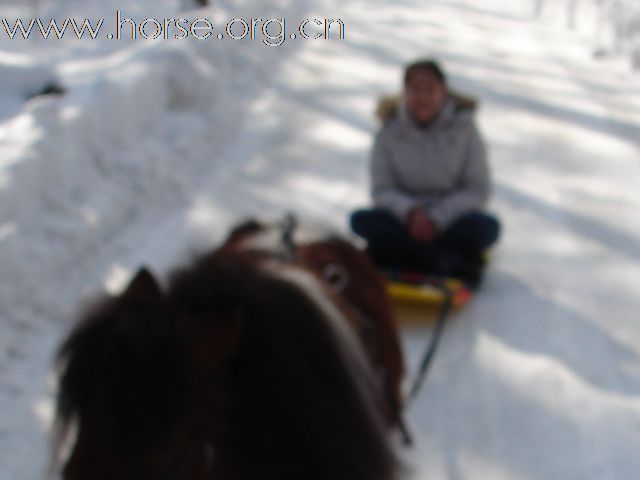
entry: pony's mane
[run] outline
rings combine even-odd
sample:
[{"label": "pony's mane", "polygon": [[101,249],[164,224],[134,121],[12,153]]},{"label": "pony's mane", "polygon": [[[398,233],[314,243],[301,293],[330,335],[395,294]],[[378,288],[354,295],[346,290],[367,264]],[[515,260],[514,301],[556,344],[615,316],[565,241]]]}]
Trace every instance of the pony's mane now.
[{"label": "pony's mane", "polygon": [[76,421],[89,415],[105,437],[98,441],[131,452],[142,452],[162,446],[171,437],[175,423],[183,408],[184,376],[184,352],[181,344],[177,341],[176,326],[161,303],[160,291],[141,291],[141,284],[150,280],[143,270],[133,281],[127,292],[118,297],[105,298],[84,314],[83,319],[59,349],[57,360],[61,372],[57,402],[55,437],[56,448],[62,447]]},{"label": "pony's mane", "polygon": [[[249,267],[242,253],[233,258],[212,255],[204,259],[193,268],[175,275],[168,295],[187,310],[206,316],[202,309],[215,290],[213,304],[218,309],[239,308],[242,321],[240,337],[230,359],[231,399],[230,424],[234,462],[240,469],[239,479],[261,479],[268,478],[318,480],[332,479],[369,480],[392,478],[396,465],[394,454],[388,445],[381,415],[371,405],[372,399],[366,398],[352,367],[344,364],[347,358],[353,359],[353,352],[345,354],[341,333],[333,327],[322,307],[292,276]],[[380,393],[369,389],[367,393],[373,397]]]}]

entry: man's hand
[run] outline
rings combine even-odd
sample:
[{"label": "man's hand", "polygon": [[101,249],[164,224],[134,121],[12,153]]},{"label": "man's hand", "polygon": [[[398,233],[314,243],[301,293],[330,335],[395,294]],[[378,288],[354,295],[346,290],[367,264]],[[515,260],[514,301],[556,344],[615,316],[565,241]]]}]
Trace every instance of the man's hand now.
[{"label": "man's hand", "polygon": [[408,218],[408,227],[410,236],[419,242],[428,243],[434,239],[437,233],[436,225],[420,207],[414,207],[410,212]]}]

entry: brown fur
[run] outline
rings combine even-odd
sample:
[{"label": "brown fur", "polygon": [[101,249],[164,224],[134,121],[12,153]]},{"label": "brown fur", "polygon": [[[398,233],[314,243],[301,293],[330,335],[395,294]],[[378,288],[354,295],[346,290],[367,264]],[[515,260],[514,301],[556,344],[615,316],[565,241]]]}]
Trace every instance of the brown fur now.
[{"label": "brown fur", "polygon": [[[276,274],[280,268],[302,268],[276,262],[268,254],[243,250],[228,244],[175,272],[163,292],[148,271],[141,271],[122,295],[104,300],[88,311],[60,349],[61,372],[57,405],[58,447],[77,423],[77,438],[61,470],[64,480],[183,480],[249,480],[271,478],[282,480],[393,480],[399,477],[398,464],[383,427],[385,412],[375,408],[379,390],[361,382],[334,324],[342,319],[332,317],[300,286]],[[373,364],[402,365],[398,350],[385,353],[381,341]],[[333,299],[338,303],[368,297],[354,285]],[[338,258],[360,252],[349,252],[347,245],[332,245]],[[232,236],[236,240],[257,231],[254,227],[236,230]],[[352,278],[368,278],[368,270]],[[310,249],[302,257],[317,257]],[[381,332],[393,325],[375,327]],[[356,258],[354,268],[363,267]]]},{"label": "brown fur", "polygon": [[[375,115],[378,119],[384,123],[392,119],[396,115],[400,105],[403,100],[401,94],[394,95],[385,95],[380,97],[376,106]],[[449,96],[454,99],[456,109],[463,110],[474,110],[478,107],[478,103],[476,99],[470,96],[449,90]]]}]

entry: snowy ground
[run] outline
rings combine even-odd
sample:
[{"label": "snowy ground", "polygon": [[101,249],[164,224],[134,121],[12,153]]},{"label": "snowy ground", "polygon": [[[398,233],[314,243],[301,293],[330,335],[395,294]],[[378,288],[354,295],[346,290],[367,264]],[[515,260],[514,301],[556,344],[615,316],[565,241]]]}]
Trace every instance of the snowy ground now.
[{"label": "snowy ground", "polygon": [[[216,244],[230,224],[247,215],[275,215],[292,208],[307,218],[345,232],[347,212],[367,202],[367,154],[375,124],[372,113],[377,96],[398,90],[401,65],[419,56],[437,55],[450,73],[453,86],[481,98],[479,121],[489,144],[496,185],[492,207],[504,222],[504,239],[495,253],[483,293],[450,323],[428,381],[408,415],[419,445],[406,456],[418,479],[633,479],[640,470],[640,303],[640,227],[635,219],[640,205],[640,100],[637,75],[616,59],[593,61],[591,39],[579,30],[571,32],[545,16],[531,24],[529,9],[502,0],[456,1],[349,2],[261,1],[257,2],[216,2],[216,17],[287,15],[290,19],[340,17],[347,24],[347,40],[288,42],[274,49],[250,42],[141,42],[119,47],[104,43],[65,42],[55,47],[20,45],[13,54],[0,52],[1,70],[0,187],[0,480],[31,480],[43,477],[47,458],[46,433],[51,410],[50,357],[80,300],[104,287],[116,289],[143,262],[162,273],[195,251]],[[428,336],[429,327],[410,327],[404,333],[409,363],[414,366]],[[69,89],[64,97],[23,99],[53,77]],[[179,2],[156,2],[148,14],[141,6],[136,14],[159,17],[179,11]],[[107,12],[118,2],[102,2],[94,11]]]}]

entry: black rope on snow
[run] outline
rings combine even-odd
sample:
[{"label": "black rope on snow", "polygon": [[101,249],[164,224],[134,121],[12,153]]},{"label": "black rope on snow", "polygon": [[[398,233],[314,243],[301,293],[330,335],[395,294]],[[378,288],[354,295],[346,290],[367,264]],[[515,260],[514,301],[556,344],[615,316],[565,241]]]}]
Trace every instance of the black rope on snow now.
[{"label": "black rope on snow", "polygon": [[441,289],[444,295],[444,299],[435,324],[434,331],[427,348],[422,358],[418,372],[409,392],[407,399],[407,406],[415,399],[421,388],[424,382],[429,369],[431,365],[444,330],[446,322],[451,312],[453,304],[453,293],[450,289],[443,285]]}]

